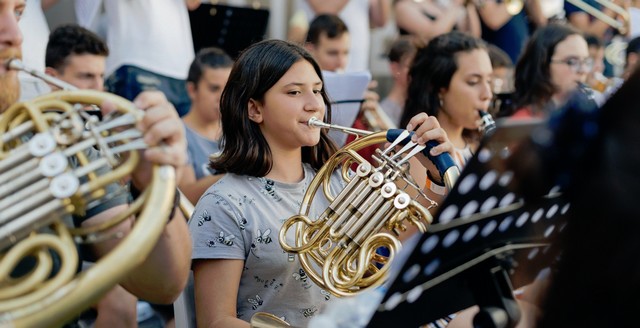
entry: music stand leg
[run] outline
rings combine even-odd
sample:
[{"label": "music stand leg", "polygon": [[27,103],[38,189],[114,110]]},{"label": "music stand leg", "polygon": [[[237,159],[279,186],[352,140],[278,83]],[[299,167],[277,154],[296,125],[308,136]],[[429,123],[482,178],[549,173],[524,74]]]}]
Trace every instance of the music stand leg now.
[{"label": "music stand leg", "polygon": [[473,326],[476,328],[501,328],[514,327],[520,319],[521,314],[517,303],[513,294],[513,290],[511,284],[507,271],[501,264],[499,260],[494,258],[482,264],[475,270],[471,270],[470,286],[480,310],[475,316],[473,320]]}]

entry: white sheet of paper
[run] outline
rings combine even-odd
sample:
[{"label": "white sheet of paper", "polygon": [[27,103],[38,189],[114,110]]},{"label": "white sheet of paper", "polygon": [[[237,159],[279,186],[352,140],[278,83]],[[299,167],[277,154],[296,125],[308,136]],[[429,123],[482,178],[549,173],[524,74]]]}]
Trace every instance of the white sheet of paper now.
[{"label": "white sheet of paper", "polygon": [[[325,84],[325,88],[332,103],[332,117],[331,124],[334,124],[348,127],[352,126],[359,112],[360,104],[371,78],[371,73],[366,71],[360,72],[334,73],[335,72],[322,71]],[[347,136],[344,132],[338,131],[329,131],[329,135],[340,148],[346,143]],[[342,101],[354,101],[345,103],[335,103]]]},{"label": "white sheet of paper", "polygon": [[629,40],[634,38],[638,36],[640,36],[640,8],[632,7],[631,6],[628,10],[630,19],[630,23]]}]

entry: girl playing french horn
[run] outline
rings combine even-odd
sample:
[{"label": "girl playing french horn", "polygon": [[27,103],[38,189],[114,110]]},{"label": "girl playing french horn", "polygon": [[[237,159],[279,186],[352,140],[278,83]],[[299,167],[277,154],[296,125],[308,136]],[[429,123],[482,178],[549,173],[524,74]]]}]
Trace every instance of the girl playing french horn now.
[{"label": "girl playing french horn", "polygon": [[[321,120],[330,119],[330,106],[319,67],[310,54],[297,45],[282,40],[269,40],[254,44],[243,52],[234,65],[221,99],[221,112],[223,132],[223,153],[210,164],[218,171],[226,173],[224,177],[208,189],[197,204],[189,225],[193,240],[193,269],[195,281],[195,296],[198,327],[249,327],[248,322],[255,312],[269,312],[295,326],[306,326],[309,319],[320,311],[334,296],[316,286],[302,269],[297,256],[285,253],[278,242],[278,234],[283,221],[298,211],[306,189],[316,172],[337,149],[323,130],[306,125],[311,116]],[[425,140],[436,140],[441,144],[431,150],[433,155],[451,151],[452,146],[434,118],[421,117],[413,123],[418,127],[416,133]],[[311,207],[310,216],[317,215],[326,209],[328,203],[320,193]],[[334,189],[341,190],[344,184],[339,174],[334,173],[330,182]]]}]

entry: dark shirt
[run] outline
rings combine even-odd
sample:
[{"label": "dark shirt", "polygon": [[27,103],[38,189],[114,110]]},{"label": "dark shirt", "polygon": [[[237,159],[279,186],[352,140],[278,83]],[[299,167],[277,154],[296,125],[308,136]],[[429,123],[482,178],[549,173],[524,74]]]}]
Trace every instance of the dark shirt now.
[{"label": "dark shirt", "polygon": [[513,63],[516,63],[521,52],[529,36],[529,29],[526,16],[523,11],[513,17],[505,24],[497,30],[493,30],[488,27],[481,20],[482,32],[482,38],[487,42],[495,45],[507,53],[511,59]]}]

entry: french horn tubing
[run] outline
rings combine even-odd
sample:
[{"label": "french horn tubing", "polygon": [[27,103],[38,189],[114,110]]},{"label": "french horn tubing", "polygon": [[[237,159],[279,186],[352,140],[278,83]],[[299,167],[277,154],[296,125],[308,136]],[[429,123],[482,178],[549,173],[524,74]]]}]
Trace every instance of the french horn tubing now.
[{"label": "french horn tubing", "polygon": [[[386,278],[390,263],[402,246],[397,236],[410,224],[414,225],[424,233],[433,219],[428,209],[438,205],[427,196],[408,174],[408,160],[418,153],[430,148],[410,142],[410,132],[398,129],[372,133],[367,131],[327,124],[313,118],[307,123],[314,127],[334,129],[362,136],[335,153],[317,173],[307,189],[298,214],[286,220],[279,233],[279,242],[285,251],[298,254],[302,266],[307,274],[317,285],[337,296],[351,295],[382,284]],[[432,159],[450,189],[454,184],[459,172],[450,155],[446,153]],[[308,218],[312,200],[320,188],[331,205],[317,218]],[[377,166],[373,165],[360,156],[357,151],[368,146],[381,144],[387,141],[393,142],[384,150],[378,149],[374,156]],[[330,181],[332,173],[339,168],[347,187],[340,191],[331,190]],[[295,244],[288,244],[286,237],[289,229],[294,229]],[[376,253],[379,248],[387,248],[389,256]],[[413,189],[418,196],[411,197],[406,188]],[[419,197],[427,201],[427,208],[419,202]],[[352,165],[357,167],[352,175]],[[396,147],[405,144],[396,152]]]},{"label": "french horn tubing", "polygon": [[[175,172],[172,166],[154,166],[150,184],[124,212],[98,227],[75,228],[67,220],[70,214],[81,215],[104,200],[116,196],[107,193],[107,184],[120,183],[129,176],[139,161],[138,150],[147,147],[135,125],[145,114],[126,99],[107,93],[89,90],[62,91],[51,93],[26,102],[14,104],[0,115],[0,326],[29,327],[60,326],[96,302],[100,297],[117,284],[133,269],[142,263],[153,248],[164,228],[173,203],[175,187]],[[119,244],[87,270],[78,273],[79,255],[75,244],[89,244],[112,238],[121,238]],[[101,121],[83,111],[88,106],[99,106],[107,100],[117,108]],[[106,232],[111,227],[133,216],[137,217],[132,229],[126,237]],[[93,160],[86,154],[94,148],[99,150],[100,157]],[[23,67],[19,61],[14,60],[6,66],[12,69]],[[31,268],[18,273],[25,265],[25,261],[31,261]],[[55,262],[59,262],[59,269],[53,270]]]}]

